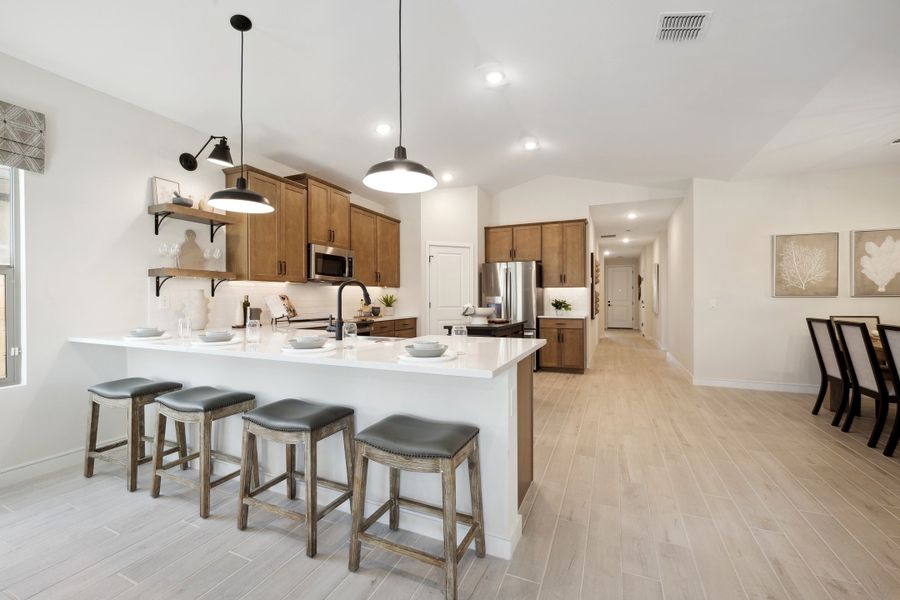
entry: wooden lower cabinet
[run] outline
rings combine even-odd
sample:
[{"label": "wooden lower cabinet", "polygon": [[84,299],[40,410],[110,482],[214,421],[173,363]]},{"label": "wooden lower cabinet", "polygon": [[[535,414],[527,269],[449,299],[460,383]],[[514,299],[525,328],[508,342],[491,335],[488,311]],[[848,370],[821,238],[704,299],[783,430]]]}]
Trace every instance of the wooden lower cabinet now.
[{"label": "wooden lower cabinet", "polygon": [[539,352],[539,364],[541,368],[584,371],[585,365],[585,319],[541,319],[539,327],[539,337],[546,340],[547,344]]},{"label": "wooden lower cabinet", "polygon": [[395,319],[385,318],[374,323],[372,329],[372,335],[386,337],[411,338],[416,337],[417,333],[417,319],[413,318]]}]

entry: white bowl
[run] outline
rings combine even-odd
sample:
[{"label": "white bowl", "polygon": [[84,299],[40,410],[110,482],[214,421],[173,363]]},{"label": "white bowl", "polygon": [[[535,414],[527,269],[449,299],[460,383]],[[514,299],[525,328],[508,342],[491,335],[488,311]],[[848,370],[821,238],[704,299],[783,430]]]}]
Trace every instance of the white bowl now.
[{"label": "white bowl", "polygon": [[229,331],[207,331],[197,336],[202,341],[208,343],[230,341],[234,337],[234,333]]},{"label": "white bowl", "polygon": [[441,344],[439,341],[422,340],[418,341],[414,341],[412,346],[418,350],[432,350],[438,348]]},{"label": "white bowl", "polygon": [[312,349],[321,348],[325,345],[326,341],[325,337],[315,336],[299,336],[288,341],[290,346],[295,349]]},{"label": "white bowl", "polygon": [[163,335],[164,331],[154,327],[138,327],[130,330],[129,335],[132,337],[158,337]]},{"label": "white bowl", "polygon": [[447,346],[438,344],[437,346],[425,348],[417,348],[413,345],[407,345],[405,348],[409,356],[416,358],[436,358],[441,356],[447,351]]}]

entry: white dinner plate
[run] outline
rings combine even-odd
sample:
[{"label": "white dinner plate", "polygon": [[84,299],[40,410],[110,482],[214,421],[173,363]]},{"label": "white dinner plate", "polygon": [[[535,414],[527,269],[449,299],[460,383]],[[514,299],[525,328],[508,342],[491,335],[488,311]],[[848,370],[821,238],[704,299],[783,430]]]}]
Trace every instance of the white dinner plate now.
[{"label": "white dinner plate", "polygon": [[421,363],[427,363],[448,362],[456,359],[458,356],[457,352],[448,349],[445,354],[439,357],[427,358],[419,358],[411,356],[405,352],[405,351],[398,355],[399,359],[406,362]]},{"label": "white dinner plate", "polygon": [[195,346],[208,347],[224,346],[231,345],[240,344],[244,341],[242,337],[237,336],[230,340],[219,342],[205,342],[199,339],[194,339],[190,342]]},{"label": "white dinner plate", "polygon": [[166,332],[158,336],[148,337],[150,336],[123,336],[123,339],[129,341],[140,341],[151,342],[164,340],[171,339],[172,335]]},{"label": "white dinner plate", "polygon": [[335,352],[336,348],[334,344],[329,345],[327,344],[321,348],[307,349],[297,349],[290,347],[282,347],[281,351],[286,354],[301,356],[323,356],[331,354]]}]

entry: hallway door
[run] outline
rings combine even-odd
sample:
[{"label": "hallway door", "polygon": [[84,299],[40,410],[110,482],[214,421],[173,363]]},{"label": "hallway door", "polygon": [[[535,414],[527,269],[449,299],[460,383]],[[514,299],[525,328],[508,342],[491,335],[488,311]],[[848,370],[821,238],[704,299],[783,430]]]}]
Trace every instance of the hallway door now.
[{"label": "hallway door", "polygon": [[632,266],[609,266],[606,270],[606,285],[607,315],[606,324],[607,328],[621,328],[632,329],[634,325],[634,275]]}]

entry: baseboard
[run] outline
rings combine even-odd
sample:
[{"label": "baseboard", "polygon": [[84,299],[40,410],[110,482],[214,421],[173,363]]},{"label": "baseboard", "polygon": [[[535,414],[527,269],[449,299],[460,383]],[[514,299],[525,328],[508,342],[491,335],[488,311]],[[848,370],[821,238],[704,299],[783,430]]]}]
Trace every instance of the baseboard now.
[{"label": "baseboard", "polygon": [[[66,468],[76,468],[81,465],[84,457],[84,447],[79,447],[17,465],[0,469],[0,480],[4,485],[11,485],[55,471]],[[98,441],[98,445],[105,445],[122,438],[115,438],[107,441]]]},{"label": "baseboard", "polygon": [[689,370],[677,360],[677,358],[670,352],[666,352],[666,360],[672,364],[680,374],[686,377],[690,381],[694,379],[692,374],[690,370]]},{"label": "baseboard", "polygon": [[784,383],[750,380],[716,379],[693,377],[693,384],[697,386],[712,387],[717,387],[766,391],[806,394],[816,394],[819,389],[819,384]]}]

